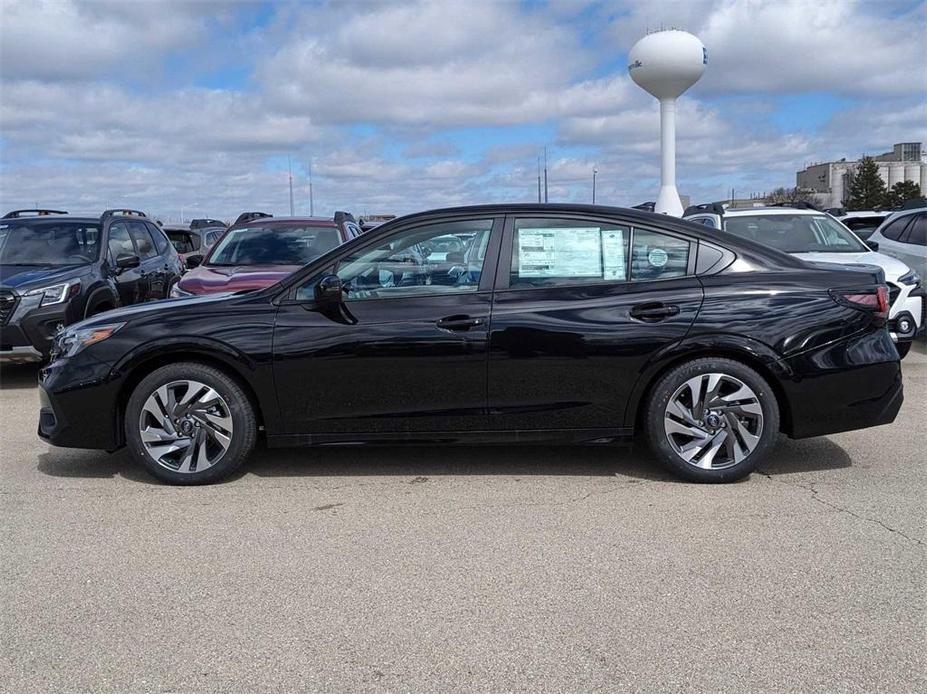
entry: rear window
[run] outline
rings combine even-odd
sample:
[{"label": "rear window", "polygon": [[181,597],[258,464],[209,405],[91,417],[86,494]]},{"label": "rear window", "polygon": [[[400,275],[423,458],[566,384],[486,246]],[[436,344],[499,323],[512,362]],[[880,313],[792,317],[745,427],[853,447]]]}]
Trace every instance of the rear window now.
[{"label": "rear window", "polygon": [[840,223],[830,217],[824,215],[792,214],[752,214],[741,216],[735,216],[725,219],[724,228],[728,233],[789,253],[836,252],[858,253],[869,251],[862,243]]},{"label": "rear window", "polygon": [[190,233],[182,231],[172,231],[167,232],[168,238],[178,253],[189,253],[198,249],[198,238],[194,235]]},{"label": "rear window", "polygon": [[306,226],[282,226],[270,227],[257,225],[229,230],[225,235],[214,247],[207,261],[208,265],[219,266],[258,265],[301,265],[340,245],[339,230],[334,227]]}]

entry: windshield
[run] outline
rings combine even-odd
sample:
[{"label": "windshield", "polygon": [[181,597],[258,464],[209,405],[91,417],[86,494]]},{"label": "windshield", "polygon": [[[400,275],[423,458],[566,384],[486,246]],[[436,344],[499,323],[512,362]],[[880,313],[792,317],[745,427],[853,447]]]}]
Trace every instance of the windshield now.
[{"label": "windshield", "polygon": [[83,265],[94,261],[99,257],[100,229],[99,224],[67,221],[22,221],[18,220],[0,223],[0,265]]},{"label": "windshield", "polygon": [[229,230],[214,247],[205,264],[215,266],[256,265],[302,265],[339,245],[338,229],[331,227],[303,226],[273,227],[265,227],[256,226]]},{"label": "windshield", "polygon": [[856,236],[840,223],[825,215],[756,214],[748,216],[732,217],[725,220],[725,231],[734,235],[763,244],[788,253],[835,252],[859,253],[870,250],[860,242]]}]

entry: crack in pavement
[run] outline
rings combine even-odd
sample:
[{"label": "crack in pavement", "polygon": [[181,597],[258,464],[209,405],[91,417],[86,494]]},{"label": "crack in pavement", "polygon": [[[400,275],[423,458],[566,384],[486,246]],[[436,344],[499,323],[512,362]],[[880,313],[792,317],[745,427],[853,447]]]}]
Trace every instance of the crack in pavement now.
[{"label": "crack in pavement", "polygon": [[820,497],[818,491],[813,484],[808,485],[783,481],[778,480],[771,474],[757,468],[756,472],[762,475],[772,482],[775,483],[809,492],[811,500],[826,506],[839,512],[844,513],[854,518],[877,525],[888,531],[901,537],[919,546],[923,546],[924,542],[888,525],[879,519],[861,515],[851,510],[838,505]]}]

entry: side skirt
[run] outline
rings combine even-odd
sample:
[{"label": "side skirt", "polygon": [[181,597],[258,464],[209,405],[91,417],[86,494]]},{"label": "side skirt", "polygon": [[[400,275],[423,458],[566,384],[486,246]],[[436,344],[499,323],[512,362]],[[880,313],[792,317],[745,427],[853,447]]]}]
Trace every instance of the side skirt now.
[{"label": "side skirt", "polygon": [[517,444],[531,444],[548,443],[607,444],[633,435],[633,429],[626,427],[616,428],[496,431],[492,430],[462,432],[423,432],[347,433],[267,435],[267,445],[272,448],[285,447],[384,445],[432,445],[436,444],[467,445],[498,443]]}]

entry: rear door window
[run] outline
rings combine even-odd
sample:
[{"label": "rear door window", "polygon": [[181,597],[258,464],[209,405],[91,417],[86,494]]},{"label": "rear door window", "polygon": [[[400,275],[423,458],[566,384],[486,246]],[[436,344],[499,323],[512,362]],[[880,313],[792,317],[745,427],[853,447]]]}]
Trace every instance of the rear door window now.
[{"label": "rear door window", "polygon": [[898,240],[911,220],[911,216],[906,215],[898,218],[892,221],[881,230],[881,235],[887,239],[892,240]]},{"label": "rear door window", "polygon": [[627,225],[556,218],[517,218],[514,224],[509,286],[513,289],[564,286],[609,282],[627,282],[627,258],[630,230]]},{"label": "rear door window", "polygon": [[120,222],[112,223],[109,229],[109,250],[113,261],[120,259],[118,258],[136,255],[136,251],[125,222]]},{"label": "rear door window", "polygon": [[139,222],[128,222],[129,232],[136,245],[139,256],[142,260],[155,257],[157,253],[150,233],[144,224]]},{"label": "rear door window", "polygon": [[905,243],[921,246],[927,246],[927,213],[921,213],[916,215],[914,220],[907,229],[906,236],[901,240]]},{"label": "rear door window", "polygon": [[148,222],[146,225],[155,244],[155,246],[159,255],[164,254],[168,249],[169,243],[161,229],[155,225]]}]

